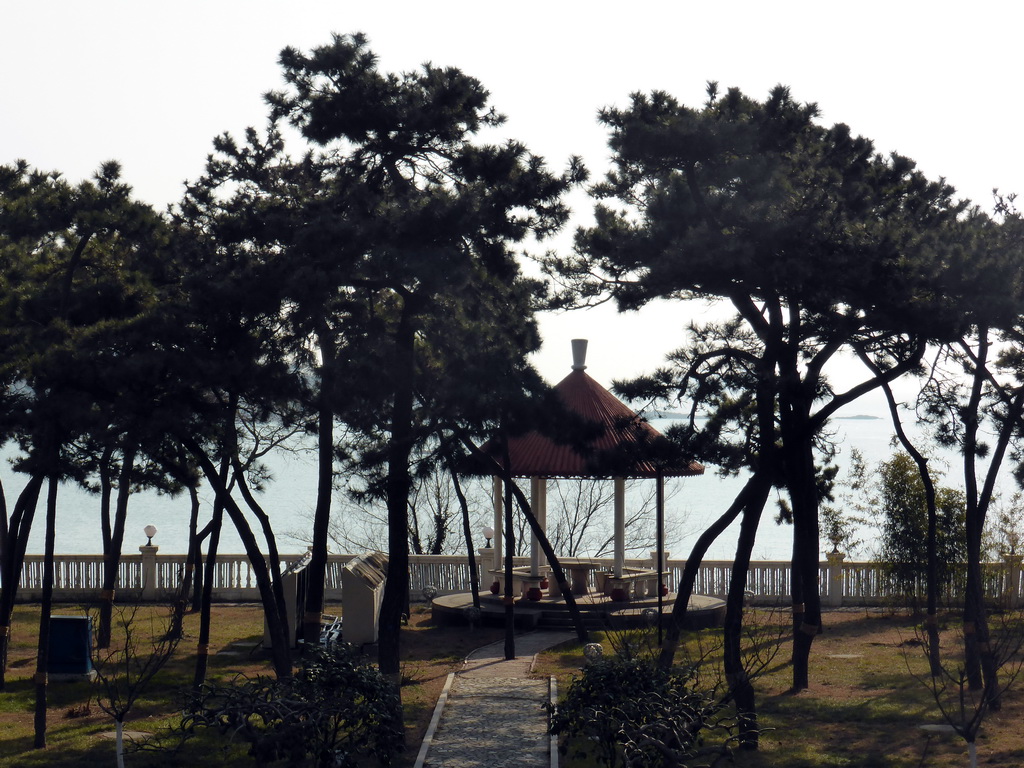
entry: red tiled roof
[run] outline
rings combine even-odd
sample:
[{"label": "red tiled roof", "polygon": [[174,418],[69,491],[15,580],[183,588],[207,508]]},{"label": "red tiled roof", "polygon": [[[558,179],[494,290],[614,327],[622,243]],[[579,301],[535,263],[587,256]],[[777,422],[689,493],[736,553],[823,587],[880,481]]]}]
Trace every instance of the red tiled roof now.
[{"label": "red tiled roof", "polygon": [[[643,457],[645,445],[662,438],[660,433],[581,369],[575,369],[554,388],[566,407],[588,422],[601,425],[604,429],[601,435],[588,443],[586,452],[581,453],[569,445],[562,445],[536,431],[509,440],[509,457],[514,477],[602,477],[615,476],[644,478],[657,476],[658,468],[654,461]],[[694,460],[661,470],[664,476],[689,476],[703,474],[704,467]]]}]

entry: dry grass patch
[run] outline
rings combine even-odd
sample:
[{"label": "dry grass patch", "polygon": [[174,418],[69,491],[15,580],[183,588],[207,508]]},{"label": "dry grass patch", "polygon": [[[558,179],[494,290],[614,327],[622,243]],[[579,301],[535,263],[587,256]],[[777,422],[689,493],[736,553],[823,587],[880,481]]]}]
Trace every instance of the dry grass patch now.
[{"label": "dry grass patch", "polygon": [[[791,694],[790,643],[785,637],[772,663],[756,682],[762,737],[759,752],[738,754],[735,763],[742,768],[945,768],[967,765],[966,745],[954,736],[929,736],[918,727],[923,724],[944,722],[930,692],[908,672],[908,667],[921,674],[928,669],[918,644],[912,618],[887,612],[839,611],[826,613],[823,632],[813,645],[810,690]],[[1024,765],[1024,729],[1020,725],[1024,716],[1024,679],[1004,699],[1003,710],[988,715],[978,739],[979,765],[1017,768]],[[583,663],[580,646],[570,643],[542,654],[538,673],[556,675],[563,693]],[[755,621],[785,623],[786,617],[754,612]],[[717,631],[688,637],[691,648],[699,636],[704,645],[714,642]],[[960,660],[947,654],[949,663],[955,667]]]},{"label": "dry grass patch", "polygon": [[[48,687],[47,747],[41,751],[33,748],[34,675],[39,615],[39,605],[18,605],[13,618],[6,691],[0,694],[0,714],[5,732],[0,742],[0,768],[65,767],[114,762],[114,743],[99,737],[114,728],[113,721],[101,712],[92,699],[93,690],[87,682],[52,682]],[[459,670],[467,653],[501,637],[501,629],[435,625],[424,606],[414,606],[408,625],[402,629],[403,675],[402,693],[407,747],[397,765],[411,765],[449,672]],[[262,606],[251,604],[219,604],[214,606],[208,675],[209,681],[228,682],[237,675],[272,675],[272,667],[261,647],[263,632]],[[183,690],[191,685],[195,666],[199,616],[187,613],[184,624],[185,635],[172,658],[133,711],[125,729],[153,733],[175,724]],[[146,752],[128,755],[130,765],[143,767],[193,765],[214,766],[251,766],[243,748],[223,750],[224,740],[213,734],[203,734],[177,755]],[[142,606],[136,619],[140,626],[165,627],[166,606]],[[61,605],[54,608],[54,615],[85,615],[84,606]],[[326,606],[327,613],[341,614],[341,606]]]}]

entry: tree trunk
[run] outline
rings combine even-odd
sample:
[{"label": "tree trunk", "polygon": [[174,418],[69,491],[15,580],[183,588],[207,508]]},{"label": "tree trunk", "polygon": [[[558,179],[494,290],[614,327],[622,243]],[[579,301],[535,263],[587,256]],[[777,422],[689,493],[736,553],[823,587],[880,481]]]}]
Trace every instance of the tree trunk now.
[{"label": "tree trunk", "polygon": [[[817,584],[817,560],[807,555],[808,545],[805,540],[800,546],[799,560],[793,567],[799,570],[801,584],[811,584],[803,593],[802,611],[794,610],[794,617],[800,620],[794,636],[792,656],[793,670],[793,691],[806,690],[809,686],[809,658],[814,638],[819,633],[821,620],[820,597]],[[812,565],[814,566],[814,578],[812,584],[809,573]]]},{"label": "tree trunk", "polygon": [[786,477],[793,509],[794,543],[794,559],[793,566],[794,584],[800,591],[794,593],[794,622],[798,622],[795,630],[792,655],[793,669],[793,691],[809,688],[809,660],[812,644],[821,627],[821,609],[819,583],[819,536],[817,491],[811,445],[797,440],[797,450],[783,446],[782,452],[786,466]]},{"label": "tree trunk", "polygon": [[99,621],[97,636],[97,648],[109,648],[111,635],[112,609],[116,589],[118,585],[119,567],[122,551],[135,456],[137,450],[133,440],[129,436],[125,441],[122,452],[123,456],[119,478],[113,525],[111,531],[108,549],[104,553],[104,576],[102,584]]},{"label": "tree trunk", "polygon": [[724,671],[737,711],[739,744],[742,749],[755,751],[758,747],[759,733],[757,721],[755,692],[749,674],[742,661],[742,642],[743,606],[750,560],[764,503],[757,503],[755,498],[755,503],[744,508],[736,555],[733,565],[727,599],[726,616],[723,630],[724,648]]},{"label": "tree trunk", "polygon": [[563,569],[546,534],[541,528],[525,494],[510,477],[506,482],[510,488],[532,532],[536,537],[552,571],[552,575],[566,604],[580,643],[588,643],[589,637],[582,616],[571,589],[571,585],[566,577]]},{"label": "tree trunk", "polygon": [[[939,581],[938,576],[939,568],[937,547],[937,514],[936,491],[928,466],[928,459],[920,453],[910,440],[904,429],[900,418],[896,401],[888,382],[884,380],[881,386],[886,397],[893,426],[900,443],[915,462],[925,490],[927,513],[926,615],[925,626],[930,673],[934,679],[943,675],[937,612],[938,607]],[[880,377],[880,371],[863,355],[862,359],[876,375]]]},{"label": "tree trunk", "polygon": [[995,712],[1002,708],[998,693],[998,664],[992,651],[990,633],[984,603],[984,583],[980,560],[980,554],[972,555],[971,549],[981,549],[975,543],[968,540],[968,563],[963,615],[963,626],[966,670],[968,677],[968,684],[971,690],[983,690],[987,705]]},{"label": "tree trunk", "polygon": [[124,753],[123,730],[123,720],[117,718],[115,727],[116,729],[115,734],[116,758],[117,768],[124,768]]},{"label": "tree trunk", "polygon": [[976,468],[979,421],[979,411],[982,399],[984,378],[981,372],[987,364],[989,346],[988,329],[983,326],[978,329],[979,343],[974,374],[968,403],[962,410],[964,436],[962,449],[964,470],[964,487],[966,499],[965,522],[966,534],[967,570],[963,612],[965,667],[969,688],[973,690],[981,690],[984,686],[978,633],[979,625],[984,623],[983,588],[980,569],[981,538],[983,527],[983,515],[980,507]]},{"label": "tree trunk", "polygon": [[[216,498],[231,519],[242,543],[257,583],[272,644],[271,656],[278,678],[289,678],[292,673],[290,647],[286,631],[287,620],[280,610],[274,581],[280,581],[280,571],[277,567],[271,572],[264,555],[244,515],[232,497],[225,479],[230,469],[230,458],[226,456],[222,459],[222,467],[219,471],[203,448],[191,435],[180,437],[181,443],[192,455],[216,494]],[[212,590],[212,584],[204,584],[204,591]],[[206,575],[208,579],[212,577],[212,571],[208,566]],[[227,428],[233,429],[233,415]]]},{"label": "tree trunk", "polygon": [[46,748],[49,640],[50,634],[54,572],[54,556],[56,505],[58,479],[55,466],[51,472],[48,482],[44,555],[44,570],[37,652],[37,663],[35,677],[34,748]]},{"label": "tree trunk", "polygon": [[105,448],[100,459],[98,471],[100,486],[100,514],[102,551],[104,555],[110,550],[112,537],[111,511],[112,489],[113,481],[111,475],[111,463],[115,450],[114,446],[110,445]]},{"label": "tree trunk", "polygon": [[994,711],[1001,709],[998,678],[999,666],[992,647],[984,599],[984,581],[981,564],[982,541],[987,511],[994,495],[996,477],[1024,409],[1024,388],[1018,388],[1012,396],[1003,400],[1007,409],[1002,419],[995,447],[992,451],[983,485],[979,491],[976,473],[976,461],[978,454],[979,413],[982,405],[983,383],[987,378],[987,361],[989,349],[988,329],[983,327],[977,332],[981,341],[975,363],[976,369],[968,405],[962,411],[964,415],[964,439],[963,446],[966,504],[967,583],[964,602],[963,625],[966,657],[965,664],[969,685],[972,690],[982,690],[987,706]]},{"label": "tree trunk", "polygon": [[218,495],[214,502],[208,548],[205,565],[205,576],[201,594],[199,634],[197,642],[197,656],[193,682],[193,688],[197,693],[205,682],[208,665],[210,631],[211,625],[212,592],[223,513],[223,504]]},{"label": "tree trunk", "polygon": [[756,481],[748,502],[744,504],[740,532],[729,586],[724,631],[724,671],[737,709],[739,744],[742,750],[757,750],[759,743],[759,735],[755,693],[748,669],[743,665],[742,646],[743,610],[750,559],[763,509],[776,471],[775,399],[770,371],[762,370],[768,366],[764,362],[758,380],[757,391],[758,443]]},{"label": "tree trunk", "polygon": [[[503,487],[503,510],[505,527],[504,580],[504,627],[505,631],[504,640],[504,659],[509,660],[515,659],[515,639],[514,632],[515,614],[514,609],[515,601],[513,572],[514,568],[515,534],[513,522],[512,485],[510,477],[506,471],[506,480]],[[502,436],[502,442],[504,450],[505,468],[509,466],[509,457],[507,449],[507,440]]]},{"label": "tree trunk", "polygon": [[319,636],[325,599],[325,591],[331,506],[333,491],[334,449],[334,415],[333,402],[335,383],[336,352],[333,332],[325,324],[318,328],[317,337],[321,354],[320,377],[320,389],[318,399],[318,442],[317,449],[318,471],[317,493],[312,532],[311,560],[306,570],[307,580],[303,619],[303,637],[307,644]]},{"label": "tree trunk", "polygon": [[[756,386],[756,402],[757,424],[756,443],[758,447],[757,456],[751,458],[753,472],[728,509],[697,540],[686,562],[672,611],[672,617],[659,654],[659,667],[667,670],[672,667],[685,615],[701,563],[709,547],[734,520],[741,511],[747,516],[755,514],[759,520],[774,481],[777,469],[775,415],[776,403],[773,367],[768,358],[758,361],[758,382]],[[749,536],[756,533],[756,526]]]},{"label": "tree trunk", "polygon": [[170,626],[167,635],[168,639],[180,640],[183,635],[183,620],[188,604],[194,578],[198,548],[197,532],[200,503],[197,488],[191,484],[188,489],[191,503],[188,543],[188,548],[184,570],[181,576],[177,598],[175,602]]},{"label": "tree trunk", "polygon": [[409,462],[414,440],[413,420],[413,398],[416,360],[415,355],[415,329],[413,323],[414,312],[410,297],[404,296],[404,302],[395,338],[395,367],[392,372],[392,381],[395,388],[392,409],[390,435],[387,453],[386,499],[388,515],[388,530],[389,556],[387,576],[380,611],[380,634],[378,657],[380,672],[394,681],[400,691],[400,634],[403,614],[407,607],[409,584],[408,504],[411,487]]},{"label": "tree trunk", "polygon": [[[274,582],[280,582],[280,570],[270,568],[248,523],[216,468],[200,446],[190,437],[182,442],[193,454],[223,505],[241,540],[257,583],[272,644],[271,655],[277,676],[282,679],[292,676],[290,644],[287,634],[287,623],[286,614],[282,614],[278,597],[281,592]],[[204,589],[211,590],[213,585],[207,583]],[[212,576],[212,571],[207,569],[207,577]]]},{"label": "tree trunk", "polygon": [[5,526],[5,534],[0,551],[0,691],[5,690],[7,662],[10,639],[10,628],[17,591],[20,584],[26,546],[37,504],[40,491],[45,478],[44,474],[36,472],[29,479],[15,503],[9,526]]},{"label": "tree trunk", "polygon": [[193,591],[192,608],[193,612],[197,612],[201,611],[202,601],[202,593],[204,588],[205,576],[205,569],[202,549],[203,543],[212,533],[214,527],[214,523],[212,518],[196,536],[195,551],[196,555],[195,576],[195,583]]},{"label": "tree trunk", "polygon": [[659,666],[668,670],[673,664],[688,606],[703,559],[710,547],[747,505],[758,503],[763,507],[771,486],[769,479],[762,473],[754,473],[748,480],[728,509],[710,526],[705,529],[693,546],[685,564],[659,656]]},{"label": "tree trunk", "polygon": [[[584,643],[588,641],[588,634],[569,582],[546,533],[541,527],[525,494],[512,479],[511,474],[489,456],[483,453],[467,435],[460,433],[460,438],[467,449],[483,463],[492,465],[495,472],[501,474],[507,492],[511,492],[516,499],[528,525],[538,541],[552,571],[552,575],[567,606],[580,642]],[[505,512],[506,535],[514,540],[514,530],[510,536],[510,502]],[[506,452],[504,467],[508,466],[509,458]],[[514,545],[511,551],[514,556]]]},{"label": "tree trunk", "polygon": [[112,444],[105,447],[100,460],[98,472],[100,487],[100,507],[101,541],[103,560],[103,573],[99,598],[99,617],[96,638],[96,649],[108,647],[112,614],[113,588],[108,592],[105,586],[108,569],[108,560],[113,549],[113,529],[111,509],[113,484],[111,463],[116,449]]},{"label": "tree trunk", "polygon": [[470,523],[469,505],[464,493],[450,453],[445,451],[445,462],[449,471],[460,507],[464,537],[466,543],[468,564],[470,575],[471,590],[473,605],[476,609],[480,609],[479,572]]},{"label": "tree trunk", "polygon": [[[256,516],[260,524],[267,546],[267,555],[271,577],[271,584],[278,615],[284,617],[288,616],[283,580],[281,576],[281,562],[275,536],[272,529],[269,517],[250,492],[240,465],[236,451],[233,457],[233,461],[235,469],[235,483],[250,509]],[[315,645],[319,642],[320,622],[319,616],[312,636],[303,634],[305,643]],[[291,646],[292,637],[289,633],[287,647]],[[287,627],[288,632],[291,633],[291,627]]]}]

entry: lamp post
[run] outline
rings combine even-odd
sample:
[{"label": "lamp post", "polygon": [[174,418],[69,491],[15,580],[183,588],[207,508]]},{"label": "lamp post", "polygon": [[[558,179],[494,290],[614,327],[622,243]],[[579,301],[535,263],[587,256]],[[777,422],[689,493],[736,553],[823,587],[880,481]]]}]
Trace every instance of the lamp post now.
[{"label": "lamp post", "polygon": [[152,544],[152,538],[157,534],[158,528],[151,524],[145,526],[143,530],[147,538],[147,544],[139,548],[142,558],[142,599],[147,600],[155,600],[157,596],[157,578],[156,555],[158,547]]},{"label": "lamp post", "polygon": [[[485,546],[480,552],[481,555],[491,559],[493,552],[491,541],[495,533],[495,529],[489,526],[482,529],[481,533],[485,536],[486,541]],[[500,581],[496,579],[490,584],[490,592],[497,595],[500,590]],[[497,564],[493,562],[489,567],[497,568]]]}]

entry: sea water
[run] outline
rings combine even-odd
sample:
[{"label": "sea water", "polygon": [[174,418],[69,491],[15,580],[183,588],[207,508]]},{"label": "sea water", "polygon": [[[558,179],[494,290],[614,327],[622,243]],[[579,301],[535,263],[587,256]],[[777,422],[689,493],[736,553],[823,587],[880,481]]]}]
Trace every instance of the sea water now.
[{"label": "sea water", "polygon": [[[281,552],[302,552],[308,541],[316,495],[316,466],[312,453],[281,453],[267,459],[274,478],[257,497],[271,519]],[[726,510],[744,483],[744,476],[722,478],[709,466],[703,476],[682,479],[668,500],[666,517],[673,522],[668,536],[672,558],[685,557],[702,530]],[[151,491],[134,493],[129,505],[123,551],[129,553],[147,542],[142,528],[152,523],[159,530],[153,541],[164,554],[185,553],[191,504],[187,494],[172,497]],[[98,496],[70,483],[62,483],[58,493],[55,547],[58,554],[96,554],[102,551]],[[853,448],[860,451],[870,469],[891,456],[896,449],[892,445],[893,429],[884,411],[875,408],[873,413],[857,410],[856,403],[848,417],[835,419],[831,425],[838,451],[835,461],[841,467],[840,479],[848,469]],[[792,550],[792,527],[775,523],[777,507],[774,491],[763,514],[753,555],[756,560],[788,560]],[[8,448],[0,471],[9,510],[26,479],[11,469],[9,462],[12,451]],[[735,551],[738,521],[715,542],[706,558],[731,560]],[[42,554],[44,543],[44,500],[41,496],[27,551],[31,554]],[[226,515],[221,537],[220,552],[233,554],[245,551]],[[204,488],[201,495],[200,527],[210,519],[213,494]],[[352,514],[338,491],[334,506],[336,515]],[[943,482],[948,485],[958,485],[959,472],[952,466]],[[922,436],[912,419],[908,429],[916,437]],[[946,451],[944,461],[951,466],[957,457]],[[666,428],[671,421],[652,421],[655,427]],[[868,540],[875,535],[871,530],[862,532]]]}]

